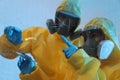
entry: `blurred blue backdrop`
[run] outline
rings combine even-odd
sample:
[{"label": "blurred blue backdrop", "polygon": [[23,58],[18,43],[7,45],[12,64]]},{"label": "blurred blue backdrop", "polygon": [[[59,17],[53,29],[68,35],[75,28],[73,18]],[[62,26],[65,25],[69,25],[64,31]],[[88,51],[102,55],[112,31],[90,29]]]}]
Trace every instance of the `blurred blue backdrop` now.
[{"label": "blurred blue backdrop", "polygon": [[[50,18],[54,19],[54,15],[57,7],[61,2],[63,0],[0,0],[0,35],[2,35],[4,30],[5,26],[11,25],[20,27],[22,29],[28,28],[30,26],[39,26],[46,27],[46,20]],[[120,0],[81,0],[81,11],[82,13],[81,24],[80,26],[82,27],[93,18],[98,17],[105,17],[113,21],[114,25],[116,26],[116,30],[119,35],[120,36],[119,28],[120,24]],[[4,58],[0,56],[0,80],[20,80],[19,78],[19,74],[20,72],[17,66],[17,64],[18,58],[17,58],[13,60],[9,60]],[[119,36],[119,40],[120,38]]]}]

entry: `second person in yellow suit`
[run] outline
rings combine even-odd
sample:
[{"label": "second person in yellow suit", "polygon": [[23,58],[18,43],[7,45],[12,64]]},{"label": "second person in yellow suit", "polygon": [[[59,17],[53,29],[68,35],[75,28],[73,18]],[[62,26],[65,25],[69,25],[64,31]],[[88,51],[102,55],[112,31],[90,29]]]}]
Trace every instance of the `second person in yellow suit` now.
[{"label": "second person in yellow suit", "polygon": [[[88,41],[88,39],[86,39],[85,45],[87,45],[87,50],[85,47],[84,50],[88,53],[89,53],[90,56],[93,56],[97,58],[101,61],[101,69],[105,72],[106,78],[106,80],[120,80],[120,50],[118,37],[116,32],[114,24],[109,19],[105,18],[98,17],[93,19],[84,27],[85,32],[86,30],[87,32],[87,36],[90,36]],[[102,45],[99,43],[105,41],[111,41],[114,46],[114,48],[113,45],[107,46],[109,45],[107,45],[103,47],[104,49],[105,50],[100,53],[102,54],[98,54],[99,52],[97,51],[99,46],[102,46],[103,44]],[[113,48],[112,50],[109,54],[108,52],[109,52],[111,48]],[[97,41],[98,41],[97,45],[95,44],[96,42]],[[100,55],[105,55],[101,57]],[[93,49],[94,47],[95,46],[95,49]],[[91,47],[91,51],[90,49]],[[91,37],[93,38],[90,38]],[[107,54],[106,52],[107,51]]]}]

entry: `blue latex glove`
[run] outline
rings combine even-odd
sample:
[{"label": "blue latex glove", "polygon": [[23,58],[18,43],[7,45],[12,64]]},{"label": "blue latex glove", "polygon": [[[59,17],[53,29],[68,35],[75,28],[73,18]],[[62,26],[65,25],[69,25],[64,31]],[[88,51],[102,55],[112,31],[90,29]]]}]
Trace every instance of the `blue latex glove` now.
[{"label": "blue latex glove", "polygon": [[6,34],[6,36],[7,40],[16,45],[21,44],[23,40],[22,38],[22,34],[21,30],[17,27],[11,26],[9,26],[4,29],[4,34]]},{"label": "blue latex glove", "polygon": [[64,49],[63,52],[64,52],[66,57],[69,58],[78,50],[78,47],[77,47],[67,40],[67,38],[63,36],[61,36],[62,40],[68,45],[68,48]]},{"label": "blue latex glove", "polygon": [[19,61],[18,62],[18,66],[20,70],[23,74],[28,74],[32,72],[33,70],[34,72],[35,67],[35,63],[30,56],[27,55],[23,53],[20,53]]}]

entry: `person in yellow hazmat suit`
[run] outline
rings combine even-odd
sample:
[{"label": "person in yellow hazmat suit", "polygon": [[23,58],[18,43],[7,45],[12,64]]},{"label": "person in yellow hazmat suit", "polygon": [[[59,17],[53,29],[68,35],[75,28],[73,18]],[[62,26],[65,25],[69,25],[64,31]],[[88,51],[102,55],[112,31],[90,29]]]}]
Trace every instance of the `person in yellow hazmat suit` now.
[{"label": "person in yellow hazmat suit", "polygon": [[108,80],[120,80],[120,50],[118,36],[117,36],[114,24],[109,19],[105,18],[98,17],[93,19],[89,22],[89,23],[85,25],[83,33],[85,36],[84,35],[85,40],[85,44],[80,48],[83,48],[88,55],[98,58],[101,62],[101,69],[105,72],[106,78]]},{"label": "person in yellow hazmat suit", "polygon": [[[13,59],[20,55],[20,58],[18,62],[18,66],[21,72],[20,76],[21,80],[106,80],[104,73],[100,68],[100,61],[97,59],[93,57],[89,57],[86,52],[82,49],[79,49],[75,46],[79,46],[83,44],[85,42],[82,42],[83,37],[77,38],[73,35],[76,33],[75,30],[79,24],[80,22],[80,5],[79,0],[73,1],[75,0],[64,0],[61,5],[57,8],[55,19],[55,23],[51,20],[47,20],[48,29],[40,27],[36,27],[34,26],[22,31],[19,28],[11,26],[7,27],[4,31],[5,34],[0,37],[0,52],[1,56],[2,56],[9,59]],[[23,53],[31,53],[31,54],[37,63],[36,63],[27,55]],[[73,41],[70,40],[72,37]],[[67,41],[68,38],[70,42]],[[70,49],[70,52],[66,52],[69,51]]]}]

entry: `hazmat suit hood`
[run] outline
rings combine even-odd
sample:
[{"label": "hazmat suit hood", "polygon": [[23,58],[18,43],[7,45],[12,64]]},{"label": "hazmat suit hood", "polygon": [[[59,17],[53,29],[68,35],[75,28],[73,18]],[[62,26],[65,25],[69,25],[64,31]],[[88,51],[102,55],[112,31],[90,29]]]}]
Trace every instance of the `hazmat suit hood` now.
[{"label": "hazmat suit hood", "polygon": [[88,27],[93,26],[95,26],[99,28],[104,32],[105,36],[105,40],[111,40],[114,44],[115,45],[113,50],[110,56],[107,60],[110,60],[108,59],[116,61],[114,60],[117,60],[117,62],[120,58],[120,50],[118,37],[116,32],[114,24],[111,22],[113,21],[111,21],[106,18],[100,18],[98,17],[93,19],[87,24],[86,24],[84,29],[85,31]]},{"label": "hazmat suit hood", "polygon": [[[74,31],[78,26],[80,23],[81,16],[81,12],[80,8],[81,10],[80,4],[80,0],[65,0],[61,3],[60,7],[59,5],[56,11],[55,23],[56,21],[57,23],[57,18],[56,17],[60,14],[58,13],[62,14],[67,15],[71,17],[71,16],[75,19],[77,19],[78,23],[77,26],[71,27],[70,31],[71,29],[71,32],[75,32]],[[68,15],[68,13],[69,13],[69,14]],[[74,21],[75,21],[76,20],[74,20]]]},{"label": "hazmat suit hood", "polygon": [[65,0],[61,3],[60,7],[59,5],[56,11],[57,12],[62,10],[69,11],[73,13],[80,18],[81,18],[81,14],[80,5],[80,0]]}]

